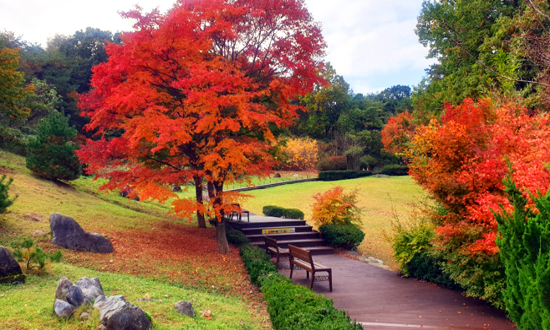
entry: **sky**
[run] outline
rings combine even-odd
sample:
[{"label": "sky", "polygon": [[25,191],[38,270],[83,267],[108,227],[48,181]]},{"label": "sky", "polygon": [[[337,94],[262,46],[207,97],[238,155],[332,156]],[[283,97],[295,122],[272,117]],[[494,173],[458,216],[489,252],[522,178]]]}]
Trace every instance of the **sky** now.
[{"label": "sky", "polygon": [[[414,31],[417,17],[421,9],[422,0],[305,0],[307,7],[316,21],[321,22],[324,36],[328,46],[326,60],[332,64],[338,74],[343,76],[355,93],[373,93],[395,85],[417,85],[425,74],[425,70],[434,61],[426,59],[428,50],[419,43]],[[173,6],[174,0],[0,0],[0,30],[11,31],[29,42],[42,44],[45,48],[48,39],[58,34],[71,35],[76,31],[91,27],[114,32],[132,30],[132,21],[121,18],[118,13],[132,8],[137,4],[148,12],[157,6],[162,13]]]}]

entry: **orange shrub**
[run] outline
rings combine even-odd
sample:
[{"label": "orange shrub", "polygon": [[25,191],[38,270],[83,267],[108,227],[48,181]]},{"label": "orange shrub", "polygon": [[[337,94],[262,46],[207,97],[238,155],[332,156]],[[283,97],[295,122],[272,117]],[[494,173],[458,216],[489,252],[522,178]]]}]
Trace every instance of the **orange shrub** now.
[{"label": "orange shrub", "polygon": [[313,196],[315,200],[312,206],[312,219],[314,220],[315,224],[319,226],[327,224],[359,224],[361,221],[361,210],[357,205],[357,189],[345,194],[343,187],[337,186],[323,193],[319,193]]}]

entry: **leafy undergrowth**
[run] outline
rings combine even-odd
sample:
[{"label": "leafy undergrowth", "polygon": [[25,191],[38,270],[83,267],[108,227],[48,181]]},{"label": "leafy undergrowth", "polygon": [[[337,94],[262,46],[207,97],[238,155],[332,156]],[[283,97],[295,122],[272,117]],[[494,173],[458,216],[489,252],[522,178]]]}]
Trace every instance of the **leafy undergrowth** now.
[{"label": "leafy undergrowth", "polygon": [[[98,184],[87,178],[82,178],[71,184],[55,183],[34,177],[24,166],[24,158],[0,151],[0,173],[15,178],[9,192],[20,195],[8,213],[0,216],[0,246],[7,246],[12,241],[25,236],[33,236],[38,246],[48,252],[63,250],[62,264],[53,268],[49,275],[41,276],[30,275],[28,285],[17,287],[0,287],[0,313],[0,325],[8,324],[10,329],[47,328],[71,329],[80,328],[84,329],[93,328],[71,320],[68,325],[57,320],[52,313],[53,296],[58,279],[64,275],[74,281],[83,276],[98,276],[101,280],[135,283],[134,289],[118,291],[133,300],[154,292],[165,294],[182,290],[190,295],[201,295],[217,303],[211,307],[205,306],[216,316],[211,320],[196,320],[190,325],[171,310],[176,300],[161,304],[143,305],[145,310],[153,316],[157,329],[205,328],[210,329],[271,329],[262,295],[256,287],[250,284],[247,273],[236,250],[226,256],[218,255],[215,228],[197,229],[195,223],[166,216],[167,207],[151,202],[128,201],[114,193],[107,194],[94,190]],[[113,254],[96,254],[60,249],[50,243],[49,216],[54,211],[73,218],[87,231],[100,233],[111,240],[115,250]],[[117,286],[109,284],[109,290],[115,290]]]}]

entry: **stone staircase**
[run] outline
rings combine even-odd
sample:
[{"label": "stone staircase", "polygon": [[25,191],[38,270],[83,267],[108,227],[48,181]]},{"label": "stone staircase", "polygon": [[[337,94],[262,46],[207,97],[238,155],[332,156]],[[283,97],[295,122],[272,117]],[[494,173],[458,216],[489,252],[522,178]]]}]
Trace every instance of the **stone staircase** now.
[{"label": "stone staircase", "polygon": [[265,249],[264,236],[276,239],[279,247],[288,248],[289,244],[303,248],[310,251],[315,255],[330,254],[334,254],[334,249],[328,246],[326,242],[320,237],[320,233],[312,229],[312,227],[303,220],[278,219],[270,221],[260,221],[248,222],[244,221],[230,222],[232,227],[244,233],[250,240],[252,244]]}]

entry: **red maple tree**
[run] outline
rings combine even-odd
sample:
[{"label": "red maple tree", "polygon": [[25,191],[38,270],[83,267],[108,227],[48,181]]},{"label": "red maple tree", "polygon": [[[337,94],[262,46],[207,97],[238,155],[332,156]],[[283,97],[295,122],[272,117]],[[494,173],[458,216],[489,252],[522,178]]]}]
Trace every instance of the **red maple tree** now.
[{"label": "red maple tree", "polygon": [[[205,226],[203,213],[216,220],[219,253],[229,253],[225,232],[224,215],[237,210],[235,205],[244,195],[223,190],[225,184],[245,180],[246,175],[267,176],[274,161],[268,152],[275,141],[269,126],[287,126],[295,116],[297,108],[290,100],[312,90],[314,84],[323,83],[318,74],[325,46],[320,29],[306,9],[303,0],[180,0],[165,16],[156,11],[144,15],[140,8],[124,13],[124,17],[135,19],[134,31],[121,34],[122,44],[107,44],[108,61],[95,67],[92,82],[93,90],[80,98],[79,106],[91,120],[87,130],[97,130],[100,140],[88,140],[79,153],[82,162],[89,164],[88,171],[109,180],[104,189],[120,189],[129,185],[144,199],[150,198],[164,201],[173,197],[172,208],[177,215],[189,218],[197,211],[200,226]],[[169,186],[183,184],[193,182],[196,188],[196,198],[184,199],[173,193]],[[202,199],[203,182],[207,182],[208,198]]]}]

